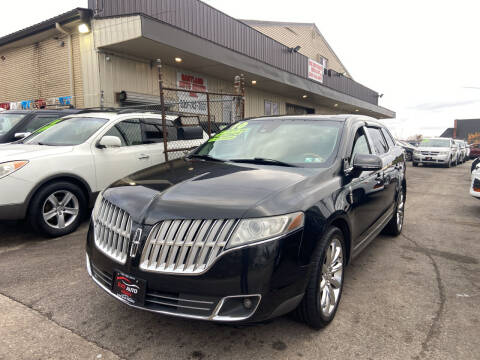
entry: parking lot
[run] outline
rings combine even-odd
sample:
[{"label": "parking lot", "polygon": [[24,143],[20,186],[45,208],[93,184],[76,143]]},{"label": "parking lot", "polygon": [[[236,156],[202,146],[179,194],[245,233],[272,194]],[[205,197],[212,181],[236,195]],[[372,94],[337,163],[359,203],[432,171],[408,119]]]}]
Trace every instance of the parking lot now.
[{"label": "parking lot", "polygon": [[0,255],[0,359],[74,358],[179,359],[265,359],[270,358],[307,359],[478,359],[480,347],[480,202],[469,195],[470,162],[454,168],[414,168],[409,165],[407,173],[408,187],[405,228],[402,236],[396,238],[381,236],[347,268],[345,289],[337,316],[332,324],[323,331],[314,331],[287,316],[266,323],[240,327],[166,317],[129,308],[108,296],[90,280],[85,269],[84,243],[88,224],[84,223],[76,233],[59,239],[43,239],[36,236],[22,222],[1,224]]}]

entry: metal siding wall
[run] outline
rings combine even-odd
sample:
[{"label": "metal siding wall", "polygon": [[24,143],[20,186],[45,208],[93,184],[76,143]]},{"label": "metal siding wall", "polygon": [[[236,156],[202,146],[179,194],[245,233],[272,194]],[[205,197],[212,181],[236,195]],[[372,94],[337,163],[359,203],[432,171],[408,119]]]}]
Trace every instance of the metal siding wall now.
[{"label": "metal siding wall", "polygon": [[290,54],[286,46],[261,34],[254,29],[197,0],[113,0],[103,0],[103,11],[99,11],[99,16],[110,16],[137,13],[142,13],[153,17],[230,49],[247,55],[289,72],[303,77],[307,77],[307,58],[299,53]]}]

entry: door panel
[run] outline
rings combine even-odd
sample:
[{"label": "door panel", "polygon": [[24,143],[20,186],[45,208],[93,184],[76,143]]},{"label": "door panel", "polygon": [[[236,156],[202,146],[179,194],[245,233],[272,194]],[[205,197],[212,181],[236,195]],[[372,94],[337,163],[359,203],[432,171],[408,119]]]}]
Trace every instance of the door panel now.
[{"label": "door panel", "polygon": [[141,133],[140,122],[138,119],[128,119],[120,122],[110,128],[104,135],[112,136],[116,136],[120,138],[122,146],[115,148],[107,148],[101,149],[94,146],[92,150],[95,163],[97,183],[98,190],[102,190],[114,182],[137,171],[147,168],[151,165],[151,157],[148,153],[147,145],[143,144]]}]

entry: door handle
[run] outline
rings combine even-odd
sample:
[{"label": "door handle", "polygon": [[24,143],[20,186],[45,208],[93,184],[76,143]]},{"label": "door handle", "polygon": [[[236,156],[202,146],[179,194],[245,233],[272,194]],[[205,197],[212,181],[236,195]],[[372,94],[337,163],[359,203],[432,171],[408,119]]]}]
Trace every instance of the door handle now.
[{"label": "door handle", "polygon": [[140,154],[138,158],[140,160],[147,160],[151,157],[149,155],[145,154]]}]

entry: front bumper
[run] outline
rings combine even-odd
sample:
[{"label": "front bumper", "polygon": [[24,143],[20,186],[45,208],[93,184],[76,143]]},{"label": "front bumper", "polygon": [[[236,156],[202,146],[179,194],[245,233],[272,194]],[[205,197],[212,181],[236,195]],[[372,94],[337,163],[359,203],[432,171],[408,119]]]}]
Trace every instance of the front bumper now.
[{"label": "front bumper", "polygon": [[[193,319],[223,322],[255,322],[282,315],[294,309],[302,299],[307,283],[309,266],[300,266],[298,257],[303,231],[297,231],[279,239],[229,252],[219,258],[206,272],[196,275],[184,275],[157,273],[142,271],[138,266],[141,250],[134,259],[129,258],[124,265],[119,264],[99,251],[94,244],[92,226],[90,226],[87,241],[87,268],[92,279],[106,292],[118,300],[133,307],[157,313]],[[146,281],[146,294],[144,303],[133,305],[113,293],[113,278],[117,271]],[[249,308],[243,306],[246,298],[252,303]]]},{"label": "front bumper", "polygon": [[27,209],[26,203],[22,203],[24,204],[16,204],[0,205],[0,220],[17,220],[24,219],[26,214],[26,207]]},{"label": "front bumper", "polygon": [[0,220],[19,220],[25,218],[27,207],[28,198],[30,193],[33,189],[33,183],[29,181],[24,180],[24,178],[18,176],[14,173],[0,179]]},{"label": "front bumper", "polygon": [[448,155],[431,155],[413,154],[413,161],[416,162],[421,163],[442,164],[447,164],[450,160],[450,156]]}]

